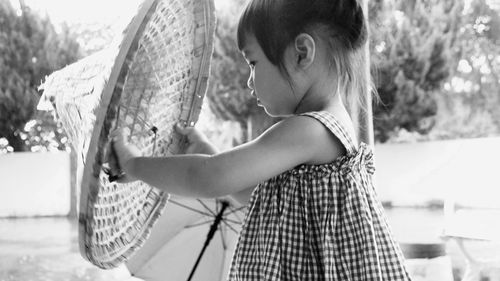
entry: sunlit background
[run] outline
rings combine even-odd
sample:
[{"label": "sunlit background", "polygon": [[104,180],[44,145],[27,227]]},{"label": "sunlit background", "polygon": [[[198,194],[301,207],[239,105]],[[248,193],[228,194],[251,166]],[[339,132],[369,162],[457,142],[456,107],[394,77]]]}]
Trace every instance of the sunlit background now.
[{"label": "sunlit background", "polygon": [[[457,13],[448,8],[463,1],[444,1],[426,10],[408,11],[391,4],[397,0],[375,1],[388,4],[388,13],[372,9],[378,17],[371,22],[373,39],[370,44],[372,72],[382,103],[374,107],[375,146],[378,190],[398,241],[405,243],[443,243],[453,263],[454,280],[460,280],[466,268],[465,256],[453,240],[443,240],[442,234],[450,221],[445,210],[452,214],[457,209],[468,212],[459,223],[462,233],[473,236],[489,236],[493,242],[469,240],[474,256],[494,260],[485,271],[479,274],[481,280],[500,280],[500,213],[500,183],[497,170],[500,148],[500,0],[465,0]],[[74,187],[74,164],[67,155],[71,150],[62,127],[51,121],[52,115],[32,115],[15,131],[24,145],[24,152],[18,152],[5,136],[0,135],[0,174],[4,181],[0,183],[0,281],[27,280],[127,280],[130,276],[125,268],[109,271],[98,270],[79,256],[76,222],[74,218],[74,195],[69,187],[57,189],[53,186]],[[245,89],[247,67],[234,49],[234,28],[244,0],[215,0],[219,22],[214,59],[212,63],[212,83],[200,122],[212,140],[225,147],[251,140],[273,122],[257,109]],[[137,10],[140,0],[0,0],[9,2],[21,18],[24,5],[50,19],[57,33],[74,39],[79,47],[77,60],[105,47],[120,34]],[[14,188],[21,178],[27,182],[32,179],[30,188]],[[435,31],[443,22],[451,26],[448,31]],[[42,152],[52,152],[51,156],[37,157]],[[435,3],[431,1],[415,0],[410,3]],[[36,65],[37,55],[28,60]],[[71,209],[70,219],[64,218]],[[62,156],[54,152],[65,151]]]}]

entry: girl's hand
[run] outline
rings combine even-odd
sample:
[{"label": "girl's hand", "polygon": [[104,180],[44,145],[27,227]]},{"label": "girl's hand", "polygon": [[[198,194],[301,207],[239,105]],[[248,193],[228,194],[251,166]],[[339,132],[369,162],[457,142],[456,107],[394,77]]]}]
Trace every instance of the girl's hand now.
[{"label": "girl's hand", "polygon": [[176,124],[175,129],[178,133],[186,137],[187,143],[186,154],[201,154],[212,155],[218,153],[218,149],[212,144],[209,141],[205,135],[197,129],[193,127],[184,127],[180,124]]},{"label": "girl's hand", "polygon": [[111,173],[110,180],[112,176],[114,178],[111,180],[121,183],[131,182],[136,180],[130,175],[132,174],[131,167],[132,169],[131,160],[134,158],[143,156],[142,155],[141,151],[135,146],[127,142],[127,134],[122,128],[118,128],[110,133],[111,141],[107,150],[108,152],[106,157]]}]

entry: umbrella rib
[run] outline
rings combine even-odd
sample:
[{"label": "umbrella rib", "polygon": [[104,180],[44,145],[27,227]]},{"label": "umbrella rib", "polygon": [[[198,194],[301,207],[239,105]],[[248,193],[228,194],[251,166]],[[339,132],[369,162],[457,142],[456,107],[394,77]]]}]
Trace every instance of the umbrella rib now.
[{"label": "umbrella rib", "polygon": [[227,215],[234,214],[241,223],[242,220],[241,218],[238,214],[238,212],[245,208],[246,208],[246,206],[242,206],[242,207],[234,209],[233,209],[225,215]]},{"label": "umbrella rib", "polygon": [[239,222],[242,223],[243,223],[243,221],[239,215],[236,214],[238,213],[234,213],[234,214]]},{"label": "umbrella rib", "polygon": [[225,221],[225,219],[223,219],[222,222],[236,234],[238,234],[238,231]]},{"label": "umbrella rib", "polygon": [[207,213],[186,205],[185,205],[174,200],[170,199],[169,202],[170,202],[177,205],[185,208],[192,211],[203,215],[206,216],[210,217],[211,215]]},{"label": "umbrella rib", "polygon": [[213,215],[211,216],[216,216],[216,215],[203,201],[199,199],[196,200],[208,211]]},{"label": "umbrella rib", "polygon": [[190,228],[203,225],[208,224],[213,222],[215,220],[208,220],[210,221],[206,221],[198,223],[185,226],[185,228]]},{"label": "umbrella rib", "polygon": [[225,221],[226,221],[236,224],[243,224],[241,223],[243,222],[232,219],[230,219],[226,217],[222,219]]},{"label": "umbrella rib", "polygon": [[219,280],[223,280],[223,276],[222,275],[224,270],[226,258],[227,245],[225,239],[224,231],[221,229],[220,233],[221,237],[223,252],[221,266],[219,277]]},{"label": "umbrella rib", "polygon": [[225,251],[227,248],[227,244],[226,244],[224,231],[222,229],[218,232],[220,232],[221,239],[223,248]]},{"label": "umbrella rib", "polygon": [[232,209],[232,210],[227,213],[228,214],[232,214],[242,210],[245,208],[247,208],[247,206],[243,206],[241,207]]}]

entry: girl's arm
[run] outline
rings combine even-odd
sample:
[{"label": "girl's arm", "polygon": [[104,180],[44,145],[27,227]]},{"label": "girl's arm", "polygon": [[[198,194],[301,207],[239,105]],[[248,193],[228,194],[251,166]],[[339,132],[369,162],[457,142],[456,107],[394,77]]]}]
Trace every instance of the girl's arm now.
[{"label": "girl's arm", "polygon": [[[315,164],[330,162],[342,154],[343,149],[338,140],[320,123],[309,117],[295,116],[284,120],[272,127],[255,140],[222,153],[211,155],[183,155],[157,158],[143,157],[133,157],[121,164],[126,174],[170,193],[191,197],[220,197],[242,191],[250,186],[255,186],[259,183],[303,163],[311,163]],[[126,155],[129,148],[125,145],[123,136],[118,135],[115,145],[118,155]]]},{"label": "girl's arm", "polygon": [[[206,137],[206,136],[194,127],[182,127],[179,125],[175,126],[176,131],[185,137],[187,141],[188,145],[185,154],[202,154],[213,155],[219,153],[219,149],[212,144]],[[240,205],[247,205],[255,186],[251,186],[239,192],[234,193],[224,197],[235,202]]]}]

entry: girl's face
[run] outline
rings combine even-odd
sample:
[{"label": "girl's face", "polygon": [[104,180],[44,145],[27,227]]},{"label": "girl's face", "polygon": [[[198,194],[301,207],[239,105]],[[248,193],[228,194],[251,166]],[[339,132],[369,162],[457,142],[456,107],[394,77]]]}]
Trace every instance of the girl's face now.
[{"label": "girl's face", "polygon": [[271,63],[267,58],[257,41],[253,35],[247,35],[246,45],[242,53],[250,67],[251,71],[248,83],[252,95],[257,98],[258,105],[264,107],[265,111],[271,116],[285,116],[294,114],[296,108],[300,100],[294,93],[291,83],[284,77],[279,68]]}]

